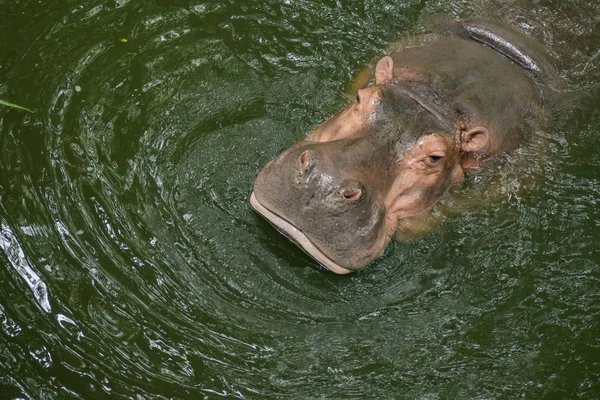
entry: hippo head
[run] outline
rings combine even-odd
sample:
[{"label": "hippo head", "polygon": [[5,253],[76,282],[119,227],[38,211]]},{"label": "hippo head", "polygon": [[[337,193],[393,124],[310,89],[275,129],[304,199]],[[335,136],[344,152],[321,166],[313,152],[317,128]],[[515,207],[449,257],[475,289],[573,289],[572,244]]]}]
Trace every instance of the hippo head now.
[{"label": "hippo head", "polygon": [[455,180],[462,179],[461,151],[475,146],[479,149],[487,132],[475,129],[467,133],[450,129],[444,121],[421,104],[408,92],[397,85],[381,84],[359,91],[356,101],[340,113],[320,126],[305,140],[291,147],[265,166],[256,179],[250,201],[253,207],[321,264],[335,273],[343,274],[362,269],[382,254],[398,226],[398,221],[425,211],[437,201]]}]

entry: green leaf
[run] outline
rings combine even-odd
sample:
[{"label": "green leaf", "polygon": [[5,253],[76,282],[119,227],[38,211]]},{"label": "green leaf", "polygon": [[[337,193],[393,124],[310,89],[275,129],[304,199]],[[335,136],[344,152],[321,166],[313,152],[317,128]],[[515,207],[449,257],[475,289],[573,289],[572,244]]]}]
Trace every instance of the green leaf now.
[{"label": "green leaf", "polygon": [[33,111],[27,108],[20,106],[16,104],[11,103],[1,100],[0,101],[0,105],[2,105],[18,109],[30,112],[31,113],[33,113]]}]

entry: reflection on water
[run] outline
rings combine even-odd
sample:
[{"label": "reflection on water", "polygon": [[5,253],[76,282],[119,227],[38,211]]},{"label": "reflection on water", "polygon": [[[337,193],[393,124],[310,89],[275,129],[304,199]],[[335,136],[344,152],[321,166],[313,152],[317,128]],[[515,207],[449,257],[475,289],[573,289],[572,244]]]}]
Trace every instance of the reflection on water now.
[{"label": "reflection on water", "polygon": [[[3,223],[1,226],[2,230],[0,234],[0,247],[4,252],[10,264],[18,275],[24,280],[31,290],[34,297],[38,304],[44,312],[51,312],[51,307],[48,299],[47,286],[37,273],[31,267],[27,260],[23,251],[9,226]],[[24,232],[28,231],[27,227],[23,227]]]},{"label": "reflection on water", "polygon": [[[11,2],[0,19],[0,97],[36,110],[34,115],[0,107],[0,249],[0,391],[7,398],[181,397],[186,398],[515,398],[594,397],[599,390],[600,256],[597,249],[600,199],[598,57],[597,19],[600,9],[595,3],[452,1],[221,1],[207,2],[149,2],[129,1],[52,4]],[[457,17],[498,16],[539,39],[561,62],[560,79],[552,83],[565,103],[526,145],[471,177],[446,200],[466,199],[467,208],[451,214],[435,232],[415,242],[393,244],[373,267],[347,278],[328,274],[251,210],[247,201],[255,175],[264,164],[345,103],[352,77],[397,37],[420,28],[429,17],[441,14]]]}]

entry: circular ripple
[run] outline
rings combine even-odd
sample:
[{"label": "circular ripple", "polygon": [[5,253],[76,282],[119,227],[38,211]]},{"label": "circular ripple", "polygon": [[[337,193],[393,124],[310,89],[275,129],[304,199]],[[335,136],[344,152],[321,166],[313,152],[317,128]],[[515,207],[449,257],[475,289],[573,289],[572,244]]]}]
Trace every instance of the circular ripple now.
[{"label": "circular ripple", "polygon": [[[487,2],[331,2],[236,2],[188,3],[118,1],[42,8],[2,25],[28,39],[6,46],[0,76],[11,84],[0,86],[0,96],[36,109],[35,115],[0,109],[1,190],[0,245],[7,262],[0,274],[0,346],[0,391],[26,397],[39,393],[55,398],[96,396],[296,398],[384,398],[401,393],[408,397],[514,397],[527,392],[532,398],[555,393],[582,395],[598,378],[596,336],[599,305],[594,286],[599,268],[595,237],[599,192],[597,160],[597,98],[575,111],[551,118],[557,133],[533,132],[529,143],[466,180],[438,208],[446,217],[436,230],[413,242],[392,244],[374,267],[348,277],[329,275],[255,213],[248,205],[253,179],[263,165],[344,104],[351,77],[409,27],[420,30],[419,19],[443,12],[455,17],[486,14],[501,15],[542,40],[558,54],[567,53],[564,38],[577,36],[584,45],[573,57],[575,69],[562,72],[564,94],[594,89],[599,57],[594,56],[594,6],[583,4],[558,10],[506,1],[496,10]],[[575,365],[581,359],[589,367],[575,384],[557,365]],[[15,4],[8,15],[20,15]]]}]

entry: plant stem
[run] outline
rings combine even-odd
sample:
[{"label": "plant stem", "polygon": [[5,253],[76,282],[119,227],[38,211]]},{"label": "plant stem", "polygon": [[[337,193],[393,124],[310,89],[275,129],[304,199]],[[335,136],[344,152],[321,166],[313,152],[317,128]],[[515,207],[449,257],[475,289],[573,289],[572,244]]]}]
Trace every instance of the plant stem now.
[{"label": "plant stem", "polygon": [[18,109],[30,112],[31,113],[33,113],[33,111],[27,108],[20,106],[16,104],[11,103],[1,100],[0,101],[0,105],[2,105]]}]

